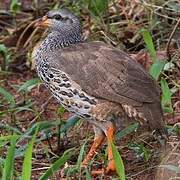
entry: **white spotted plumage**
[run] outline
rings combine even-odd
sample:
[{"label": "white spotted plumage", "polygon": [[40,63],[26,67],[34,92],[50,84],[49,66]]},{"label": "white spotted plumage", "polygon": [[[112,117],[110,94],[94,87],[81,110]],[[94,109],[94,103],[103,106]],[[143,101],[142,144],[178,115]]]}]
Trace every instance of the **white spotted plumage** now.
[{"label": "white spotted plumage", "polygon": [[[40,78],[42,79],[45,84],[50,90],[53,95],[62,105],[63,106],[70,111],[74,112],[83,117],[88,118],[92,118],[90,112],[91,108],[95,106],[96,102],[95,98],[91,97],[81,90],[80,86],[71,80],[66,73],[63,72],[54,68],[46,68],[47,64],[43,63],[42,64],[42,65],[36,68],[40,68],[38,70]],[[90,100],[94,102],[94,103],[89,102],[88,100]],[[83,97],[79,97],[82,93]]]}]

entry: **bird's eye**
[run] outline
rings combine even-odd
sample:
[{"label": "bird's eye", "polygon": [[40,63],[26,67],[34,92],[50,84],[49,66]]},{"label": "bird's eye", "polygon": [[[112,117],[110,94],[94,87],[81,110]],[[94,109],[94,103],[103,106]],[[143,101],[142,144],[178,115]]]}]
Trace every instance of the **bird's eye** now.
[{"label": "bird's eye", "polygon": [[63,20],[63,17],[60,15],[57,14],[53,16],[53,19],[59,20]]}]

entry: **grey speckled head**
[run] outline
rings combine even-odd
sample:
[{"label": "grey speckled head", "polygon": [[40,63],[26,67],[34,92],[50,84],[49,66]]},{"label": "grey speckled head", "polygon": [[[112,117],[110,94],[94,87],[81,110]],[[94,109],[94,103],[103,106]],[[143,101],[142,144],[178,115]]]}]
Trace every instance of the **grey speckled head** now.
[{"label": "grey speckled head", "polygon": [[60,9],[56,10],[52,10],[50,11],[43,17],[37,22],[37,26],[42,27],[49,28],[50,30],[49,34],[47,36],[44,41],[43,40],[39,49],[47,50],[49,51],[53,51],[57,49],[58,48],[69,46],[69,45],[78,43],[82,41],[81,36],[81,28],[79,19],[71,12],[69,10],[65,9]]},{"label": "grey speckled head", "polygon": [[57,31],[65,33],[68,31],[72,31],[77,33],[81,33],[81,28],[79,19],[71,12],[69,10],[65,9],[60,9],[56,10],[52,10],[50,11],[45,15],[47,15],[48,21],[50,25],[50,29],[53,31]]}]

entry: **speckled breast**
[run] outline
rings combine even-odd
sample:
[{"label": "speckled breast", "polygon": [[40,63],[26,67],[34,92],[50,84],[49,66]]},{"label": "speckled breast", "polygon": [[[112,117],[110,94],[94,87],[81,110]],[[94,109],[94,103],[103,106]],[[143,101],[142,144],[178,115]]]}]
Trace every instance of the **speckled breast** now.
[{"label": "speckled breast", "polygon": [[83,92],[78,84],[71,80],[71,78],[65,73],[57,69],[50,67],[47,63],[43,62],[37,66],[38,75],[45,84],[47,88],[49,88],[54,97],[68,110],[74,112],[79,115],[85,118],[92,118],[91,111],[92,108],[97,104],[97,100]]}]

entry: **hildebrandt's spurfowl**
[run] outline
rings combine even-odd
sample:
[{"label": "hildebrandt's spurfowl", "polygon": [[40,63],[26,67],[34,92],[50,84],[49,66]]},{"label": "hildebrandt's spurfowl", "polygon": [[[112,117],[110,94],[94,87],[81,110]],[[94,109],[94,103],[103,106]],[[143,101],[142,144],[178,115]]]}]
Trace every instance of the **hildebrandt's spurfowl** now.
[{"label": "hildebrandt's spurfowl", "polygon": [[114,138],[114,134],[118,127],[123,127],[126,122],[132,122],[136,120],[143,124],[147,124],[151,130],[155,130],[161,134],[165,134],[165,128],[160,101],[160,93],[158,85],[146,71],[134,60],[124,52],[108,45],[103,42],[83,42],[81,35],[81,27],[79,19],[67,9],[51,10],[35,24],[42,28],[49,28],[49,32],[47,36],[35,50],[34,56],[37,68],[38,75],[60,104],[70,111],[75,113],[93,125],[95,136],[94,141],[89,152],[83,162],[84,165],[87,165],[89,160],[93,157],[97,149],[102,143],[105,138],[107,138],[108,144],[108,164],[105,172],[115,171],[115,165],[112,153],[111,144]]}]

